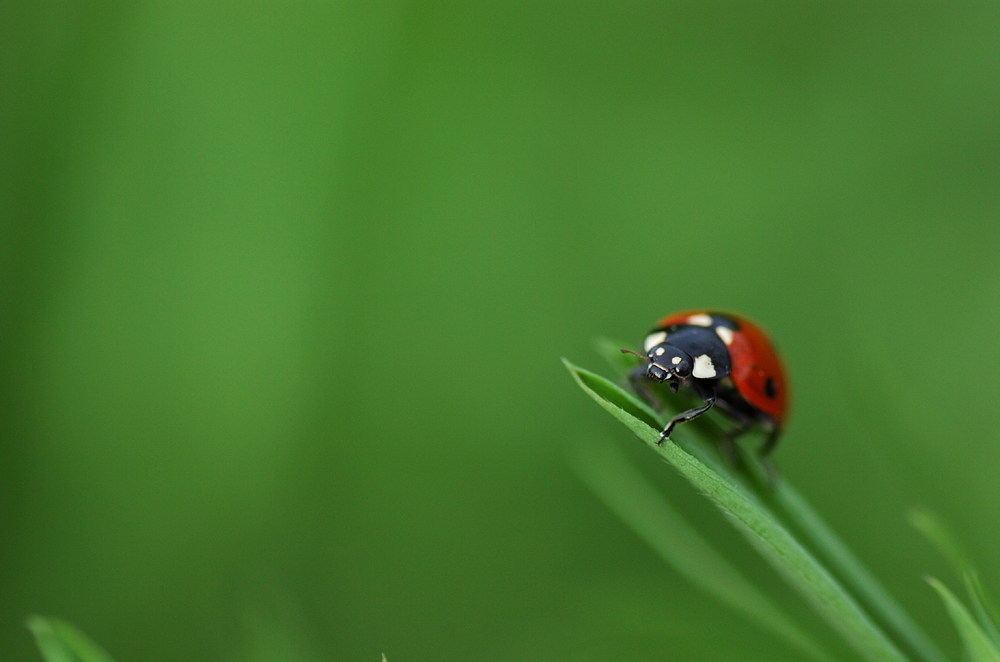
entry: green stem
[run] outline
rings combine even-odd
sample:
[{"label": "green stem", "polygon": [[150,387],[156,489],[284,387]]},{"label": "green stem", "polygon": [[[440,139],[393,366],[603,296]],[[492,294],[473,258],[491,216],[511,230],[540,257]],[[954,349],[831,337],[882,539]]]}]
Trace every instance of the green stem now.
[{"label": "green stem", "polygon": [[713,548],[622,454],[607,447],[583,443],[574,445],[569,457],[577,473],[603,503],[623,521],[665,561],[690,582],[749,620],[758,624],[795,649],[820,662],[832,662],[834,658],[821,647],[786,614]]},{"label": "green stem", "polygon": [[781,512],[806,539],[813,551],[831,567],[833,571],[865,605],[876,619],[905,647],[916,657],[925,662],[943,662],[947,659],[922,630],[822,519],[806,500],[788,481],[783,479],[773,493],[773,501]]},{"label": "green stem", "polygon": [[564,359],[565,364],[580,387],[606,410],[623,423],[693,483],[695,487],[710,497],[767,560],[863,658],[870,661],[903,662],[908,659],[858,605],[855,600],[809,551],[804,548],[758,498],[725,474],[719,474],[670,441],[658,445],[659,430],[646,423],[647,414],[642,407],[636,407],[636,399],[605,378],[576,367]]},{"label": "green stem", "polygon": [[[889,631],[891,636],[922,662],[946,662],[946,658],[924,632],[839,538],[805,499],[787,480],[782,479],[775,490],[770,486],[758,464],[749,460],[743,463],[754,472],[752,477],[743,472],[737,471],[728,463],[720,462],[716,454],[707,449],[718,446],[709,440],[698,438],[691,428],[681,431],[679,444],[717,471],[752,491],[774,510],[775,514],[800,533],[811,550],[829,565],[831,570],[871,613],[873,618]],[[629,370],[628,357],[614,349],[619,343],[605,339],[598,339],[596,348],[620,376],[624,376]],[[665,421],[660,414],[644,406],[644,412],[662,426]]]}]

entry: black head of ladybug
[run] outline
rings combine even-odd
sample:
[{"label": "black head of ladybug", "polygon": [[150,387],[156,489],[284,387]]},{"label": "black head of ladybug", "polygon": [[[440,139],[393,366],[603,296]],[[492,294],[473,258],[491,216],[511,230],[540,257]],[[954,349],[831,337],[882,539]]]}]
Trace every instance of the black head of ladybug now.
[{"label": "black head of ladybug", "polygon": [[683,380],[691,375],[693,366],[693,361],[690,355],[682,350],[667,343],[663,343],[651,348],[648,354],[648,362],[646,372],[647,377],[661,383],[669,380],[671,389],[676,393],[678,386],[678,380]]}]

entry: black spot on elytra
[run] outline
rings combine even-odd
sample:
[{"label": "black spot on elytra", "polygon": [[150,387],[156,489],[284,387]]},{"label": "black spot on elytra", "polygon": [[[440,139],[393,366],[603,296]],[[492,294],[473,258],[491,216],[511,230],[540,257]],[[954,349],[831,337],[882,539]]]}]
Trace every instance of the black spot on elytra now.
[{"label": "black spot on elytra", "polygon": [[765,383],[765,393],[768,398],[774,398],[776,395],[776,387],[772,378],[768,377]]}]

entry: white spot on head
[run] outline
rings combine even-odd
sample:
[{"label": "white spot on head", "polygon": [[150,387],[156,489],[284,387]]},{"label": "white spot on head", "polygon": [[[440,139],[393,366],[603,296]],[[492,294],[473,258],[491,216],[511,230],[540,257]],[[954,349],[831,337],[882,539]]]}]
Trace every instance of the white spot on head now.
[{"label": "white spot on head", "polygon": [[657,356],[661,356],[665,353],[665,349],[662,347],[660,347],[653,353]]},{"label": "white spot on head", "polygon": [[681,357],[677,356],[676,356],[672,358],[672,364],[675,365],[679,364],[681,361]]},{"label": "white spot on head", "polygon": [[692,376],[696,378],[713,378],[716,376],[716,372],[714,364],[711,359],[707,354],[703,354],[694,358],[694,364],[692,372]]},{"label": "white spot on head", "polygon": [[644,351],[648,353],[652,348],[661,343],[666,339],[667,335],[666,331],[660,331],[649,335],[645,340],[644,345]]},{"label": "white spot on head", "polygon": [[722,326],[717,326],[715,329],[716,334],[720,337],[727,346],[731,344],[733,339],[733,332],[730,328]]},{"label": "white spot on head", "polygon": [[712,326],[712,320],[710,316],[706,314],[697,314],[699,315],[694,315],[688,318],[687,323],[692,325],[708,327]]}]

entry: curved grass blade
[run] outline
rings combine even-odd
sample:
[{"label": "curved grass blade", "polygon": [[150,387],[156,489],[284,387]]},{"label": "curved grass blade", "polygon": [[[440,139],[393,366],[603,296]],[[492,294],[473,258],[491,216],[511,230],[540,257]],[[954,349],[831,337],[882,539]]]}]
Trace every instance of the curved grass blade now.
[{"label": "curved grass blade", "polygon": [[37,616],[33,616],[25,623],[33,635],[45,662],[113,662],[110,656],[80,630],[65,621]]},{"label": "curved grass blade", "polygon": [[873,616],[913,654],[925,662],[945,662],[946,658],[943,654],[909,615],[841,540],[803,497],[786,480],[782,480],[773,492],[772,500],[779,513],[790,522],[822,560],[829,565],[834,573],[871,612]]},{"label": "curved grass blade", "polygon": [[749,620],[756,623],[810,658],[824,662],[830,662],[834,659],[711,546],[629,462],[622,454],[607,447],[594,444],[581,448],[575,448],[569,459],[579,476],[605,505],[621,519],[665,561],[690,582]]},{"label": "curved grass blade", "polygon": [[[901,606],[842,541],[798,491],[783,479],[773,489],[762,472],[758,470],[755,482],[748,481],[746,476],[734,471],[728,463],[721,463],[705,449],[715,445],[703,441],[699,444],[684,443],[693,431],[686,427],[680,436],[679,445],[722,474],[752,490],[801,536],[810,548],[863,604],[875,619],[902,645],[922,662],[946,662],[946,657]],[[606,338],[600,338],[595,341],[595,349],[611,366],[618,376],[623,377],[641,360],[633,356],[621,353],[619,348],[628,346]],[[666,423],[660,416],[655,420],[661,428]],[[754,463],[748,462],[746,466],[759,469]],[[991,604],[985,596],[981,602]]]},{"label": "curved grass blade", "polygon": [[938,580],[932,577],[925,577],[926,581],[932,586],[939,595],[963,642],[966,651],[973,662],[1000,662],[1000,651],[983,631],[962,603]]},{"label": "curved grass blade", "polygon": [[973,568],[968,568],[963,577],[973,607],[984,630],[996,646],[1000,648],[1000,633],[997,625],[1000,621],[997,608],[986,592],[979,579],[977,570]]},{"label": "curved grass blade", "polygon": [[927,538],[950,563],[957,574],[964,584],[978,621],[983,630],[990,638],[995,646],[1000,647],[1000,633],[997,628],[1000,623],[1000,614],[979,580],[977,571],[954,534],[932,513],[924,509],[913,509],[908,514],[908,522]]},{"label": "curved grass blade", "polygon": [[955,535],[934,515],[928,510],[921,508],[914,508],[909,511],[907,518],[911,526],[927,538],[949,562],[960,577],[966,569],[972,566],[962,546]]},{"label": "curved grass blade", "polygon": [[842,637],[867,661],[888,660],[899,662],[907,659],[891,640],[884,634],[833,577],[744,486],[720,475],[669,440],[658,446],[659,432],[643,420],[601,395],[600,391],[625,393],[614,384],[595,374],[577,367],[564,359],[566,367],[583,390],[669,462],[700,490],[710,497],[758,550]]}]

